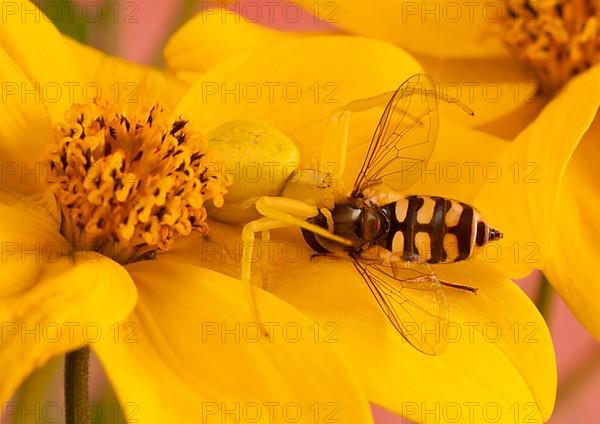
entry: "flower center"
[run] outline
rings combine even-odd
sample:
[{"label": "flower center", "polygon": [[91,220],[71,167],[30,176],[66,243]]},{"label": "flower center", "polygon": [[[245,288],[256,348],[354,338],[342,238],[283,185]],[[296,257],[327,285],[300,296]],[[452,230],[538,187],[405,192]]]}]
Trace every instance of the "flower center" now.
[{"label": "flower center", "polygon": [[552,94],[575,75],[589,68],[600,61],[600,29],[599,25],[600,9],[597,0],[542,0],[535,2],[528,0],[505,0],[508,12],[503,20],[504,32],[504,40],[519,58],[530,65],[538,75],[541,93]]},{"label": "flower center", "polygon": [[191,129],[189,122],[181,118],[172,119],[159,104],[140,106],[128,114],[109,102],[98,101],[93,104],[73,105],[65,115],[65,121],[56,126],[56,142],[50,153],[50,167],[53,177],[52,186],[62,213],[61,233],[74,245],[74,250],[96,250],[124,264],[151,257],[160,251],[168,250],[176,238],[190,234],[192,230],[207,233],[205,201],[212,200],[217,207],[223,205],[224,183],[206,167],[206,142]]}]

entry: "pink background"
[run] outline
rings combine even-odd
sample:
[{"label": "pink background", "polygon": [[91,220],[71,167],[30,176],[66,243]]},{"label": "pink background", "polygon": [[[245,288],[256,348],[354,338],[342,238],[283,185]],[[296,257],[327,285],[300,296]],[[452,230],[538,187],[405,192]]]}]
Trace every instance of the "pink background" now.
[{"label": "pink background", "polygon": [[[585,330],[572,315],[559,297],[555,295],[551,312],[550,326],[556,350],[559,374],[558,400],[554,415],[550,421],[551,424],[594,423],[600,422],[600,346]],[[157,54],[180,18],[178,13],[184,0],[146,0],[138,2],[139,10],[135,16],[139,23],[121,23],[118,28],[116,44],[111,47],[112,53],[143,63],[157,63]],[[303,30],[314,28],[333,30],[331,26],[323,24],[315,24],[312,16],[305,14],[300,21],[291,25],[279,17],[271,23],[267,21],[267,9],[263,8],[262,23],[285,29]],[[400,418],[377,407],[372,407],[377,424],[390,424],[406,422]],[[535,299],[539,283],[537,274],[518,283]],[[254,12],[264,2],[252,0],[237,2],[240,9]]]}]

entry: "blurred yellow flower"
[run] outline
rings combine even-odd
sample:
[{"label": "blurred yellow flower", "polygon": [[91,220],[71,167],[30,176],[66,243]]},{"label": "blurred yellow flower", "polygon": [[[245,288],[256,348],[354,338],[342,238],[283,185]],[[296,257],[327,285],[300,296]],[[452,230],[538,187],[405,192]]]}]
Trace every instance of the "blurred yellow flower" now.
[{"label": "blurred yellow flower", "polygon": [[[128,420],[152,423],[230,422],[240,416],[252,420],[259,412],[261,422],[287,422],[301,414],[300,422],[312,422],[327,415],[342,422],[372,422],[367,401],[340,351],[332,344],[316,343],[310,335],[312,322],[276,297],[262,292],[257,293],[266,320],[287,324],[306,335],[297,341],[280,337],[272,341],[253,337],[254,320],[240,281],[201,267],[197,260],[176,252],[190,232],[207,233],[205,202],[221,205],[224,188],[219,178],[208,169],[204,141],[184,106],[174,115],[154,101],[163,99],[167,105],[175,106],[184,86],[168,75],[112,58],[63,38],[44,18],[36,17],[32,3],[21,2],[29,13],[5,16],[0,31],[0,71],[4,97],[0,105],[0,146],[4,173],[0,186],[0,203],[3,262],[0,313],[2,343],[0,351],[0,400],[6,404],[26,376],[52,358],[89,345],[103,366],[122,404],[134,407],[126,410]],[[85,84],[106,93],[136,89],[113,101],[86,99]],[[149,98],[152,103],[137,102],[139,98]]]},{"label": "blurred yellow flower", "polygon": [[[499,261],[501,273],[512,278],[522,278],[534,269],[541,269],[578,318],[596,338],[600,339],[600,317],[595,313],[600,295],[600,285],[589,283],[595,279],[594,263],[600,252],[595,242],[600,234],[594,220],[598,194],[593,159],[598,154],[595,141],[600,137],[597,118],[598,98],[593,95],[600,85],[598,63],[599,26],[596,3],[586,0],[568,2],[490,1],[457,3],[449,0],[416,2],[372,1],[367,8],[364,2],[353,0],[336,0],[330,22],[337,26],[329,35],[339,37],[341,31],[377,38],[399,45],[411,52],[444,93],[458,96],[476,111],[475,119],[468,119],[449,107],[443,110],[457,123],[520,142],[502,157],[493,152],[480,166],[492,162],[517,183],[505,191],[494,184],[485,195],[486,202],[496,196],[488,216],[496,219],[500,228],[515,224],[519,230],[506,236],[500,245],[504,252],[511,251],[514,258]],[[277,31],[228,14],[212,12],[194,17],[173,36],[164,51],[167,64],[182,79],[192,81],[215,63],[257,47],[282,42],[294,38],[315,36],[313,32]],[[308,11],[331,10],[331,2],[301,1]],[[455,159],[464,173],[470,172],[462,150],[456,149]],[[365,62],[378,67],[377,58],[364,57]],[[504,204],[508,194],[520,203]]]},{"label": "blurred yellow flower", "polygon": [[[513,409],[532,408],[535,422],[547,420],[553,410],[556,382],[554,354],[546,325],[530,300],[504,275],[482,257],[471,263],[436,267],[441,278],[480,288],[478,296],[447,290],[452,320],[462,331],[443,355],[432,358],[415,351],[396,333],[378,308],[361,278],[349,264],[326,262],[310,263],[311,252],[296,229],[273,232],[271,239],[274,249],[269,255],[271,269],[268,290],[320,322],[335,322],[339,328],[336,337],[371,401],[418,422],[432,420],[427,411],[441,411],[449,405],[457,405],[462,415],[458,422],[469,422],[467,406],[471,401],[479,410],[493,403],[501,412],[500,422],[525,422],[524,413],[515,414]],[[368,98],[394,89],[409,76],[423,71],[420,65],[405,52],[387,43],[359,37],[335,36],[278,37],[277,32],[242,21],[228,14],[215,17],[198,16],[180,30],[166,47],[166,59],[175,73],[193,85],[179,106],[190,112],[190,120],[204,128],[212,128],[234,119],[248,119],[273,125],[296,141],[300,151],[300,166],[308,166],[319,157],[328,119],[337,108],[359,98]],[[430,161],[443,167],[457,160],[476,162],[489,161],[507,151],[511,144],[480,132],[456,126],[446,116],[442,116],[437,146]],[[210,221],[211,233],[198,253],[199,240],[188,245],[187,252],[215,269],[238,277],[241,227]],[[489,206],[476,198],[486,185],[480,175],[473,182],[421,181],[410,189],[415,193],[441,195],[465,201],[488,213]],[[371,137],[378,115],[366,112],[351,129],[348,168],[355,168],[362,159],[355,154]],[[233,184],[246,184],[243,168],[261,160],[253,157],[241,163]],[[491,325],[503,335],[491,343],[486,332]],[[535,342],[524,341],[523,332],[535,329]],[[504,232],[516,230],[515,226],[505,223]],[[276,172],[281,172],[285,164],[274,164]],[[467,335],[468,325],[473,325],[473,338]],[[238,40],[248,48],[239,51]],[[292,258],[286,248],[295,250]],[[350,171],[343,177],[353,179]]]}]

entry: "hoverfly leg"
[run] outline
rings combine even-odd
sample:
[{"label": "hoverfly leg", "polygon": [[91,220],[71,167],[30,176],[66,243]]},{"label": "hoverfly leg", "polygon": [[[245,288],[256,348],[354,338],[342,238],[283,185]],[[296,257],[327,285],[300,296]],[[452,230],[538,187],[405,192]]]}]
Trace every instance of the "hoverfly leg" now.
[{"label": "hoverfly leg", "polygon": [[391,255],[389,259],[393,275],[397,278],[401,277],[407,279],[406,275],[411,275],[415,278],[431,278],[436,279],[435,274],[429,263],[423,260],[417,255],[403,256]]},{"label": "hoverfly leg", "polygon": [[150,261],[156,259],[158,256],[158,250],[154,249],[156,250],[151,250],[130,258],[128,262],[130,263],[144,261]]},{"label": "hoverfly leg", "polygon": [[456,284],[441,280],[439,281],[442,285],[456,289],[467,291],[471,293],[476,295],[478,290],[478,288],[473,287],[465,285]]},{"label": "hoverfly leg", "polygon": [[410,264],[418,264],[424,262],[417,254],[412,253],[408,253],[403,255],[403,258],[410,267]]},{"label": "hoverfly leg", "polygon": [[[417,254],[412,254],[408,255],[403,255],[402,260],[394,261],[392,264],[392,268],[394,275],[398,276],[401,270],[413,270],[417,271],[423,275],[435,275],[429,263],[423,260]],[[473,294],[477,294],[478,288],[465,285],[457,284],[437,279],[441,285],[469,292]]]},{"label": "hoverfly leg", "polygon": [[310,261],[313,262],[317,262],[322,259],[326,258],[330,258],[335,257],[331,254],[329,253],[312,253],[310,257]]}]

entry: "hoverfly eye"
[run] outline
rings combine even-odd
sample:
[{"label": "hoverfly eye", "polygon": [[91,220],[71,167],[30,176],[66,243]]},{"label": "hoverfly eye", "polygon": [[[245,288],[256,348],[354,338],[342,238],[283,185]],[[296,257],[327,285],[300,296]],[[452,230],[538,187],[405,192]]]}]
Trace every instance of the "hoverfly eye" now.
[{"label": "hoverfly eye", "polygon": [[379,218],[377,214],[369,210],[365,210],[362,215],[361,230],[360,237],[365,241],[371,241],[377,238],[380,234],[381,226]]}]

